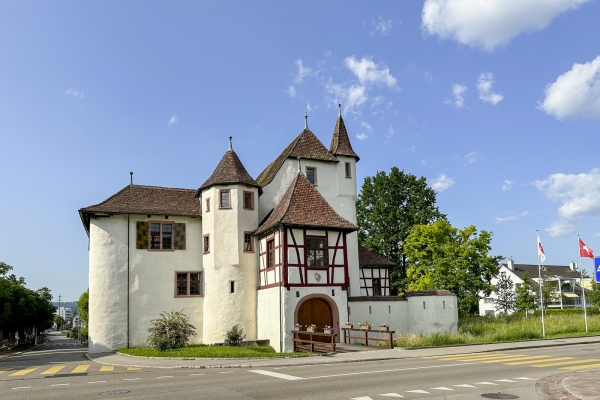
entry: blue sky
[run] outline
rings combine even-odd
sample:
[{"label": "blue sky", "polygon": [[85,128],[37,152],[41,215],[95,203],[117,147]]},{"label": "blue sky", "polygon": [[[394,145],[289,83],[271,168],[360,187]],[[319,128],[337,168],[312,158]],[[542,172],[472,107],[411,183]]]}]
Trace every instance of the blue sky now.
[{"label": "blue sky", "polygon": [[[423,177],[438,191],[438,206],[458,228],[470,225],[493,232],[492,253],[513,257],[516,263],[537,263],[535,229],[539,229],[549,264],[565,264],[578,259],[577,234],[600,255],[600,166],[596,158],[600,120],[600,0],[440,0],[389,2],[330,1],[280,2],[219,1],[129,2],[0,2],[0,189],[0,260],[14,266],[32,288],[49,286],[54,294],[75,300],[87,287],[87,238],[76,210],[98,203],[126,185],[133,170],[135,183],[171,187],[198,188],[209,176],[228,147],[228,135],[234,136],[234,148],[253,178],[303,129],[305,101],[309,109],[309,127],[328,147],[340,102],[354,149],[362,157],[358,165],[359,186],[365,177],[395,167]],[[583,261],[591,272],[592,261]]]}]

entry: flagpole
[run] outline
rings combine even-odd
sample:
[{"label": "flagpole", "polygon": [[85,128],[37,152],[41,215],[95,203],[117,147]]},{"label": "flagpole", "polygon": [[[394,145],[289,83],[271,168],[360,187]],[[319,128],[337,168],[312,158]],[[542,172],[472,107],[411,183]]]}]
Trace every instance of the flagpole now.
[{"label": "flagpole", "polygon": [[538,248],[538,270],[539,276],[540,298],[540,305],[541,315],[542,327],[543,339],[545,336],[544,312],[543,305],[543,297],[542,288],[543,282],[541,274],[540,249],[539,251],[539,237],[538,230],[536,230],[536,238],[537,242],[536,245]]},{"label": "flagpole", "polygon": [[588,325],[586,307],[585,289],[583,281],[583,268],[582,264],[581,245],[581,240],[579,234],[578,236],[578,244],[580,255],[580,263],[579,265],[581,277],[581,283],[580,283],[582,290],[582,296],[584,315],[586,333],[588,333]]}]

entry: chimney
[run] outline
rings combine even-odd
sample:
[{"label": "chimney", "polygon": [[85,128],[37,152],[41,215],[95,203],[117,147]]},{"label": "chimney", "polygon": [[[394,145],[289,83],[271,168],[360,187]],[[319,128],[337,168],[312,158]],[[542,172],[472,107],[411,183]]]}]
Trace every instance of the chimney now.
[{"label": "chimney", "polygon": [[576,271],[577,269],[577,265],[573,260],[569,265],[570,270],[572,271]]},{"label": "chimney", "polygon": [[514,262],[512,256],[512,254],[508,259],[507,265],[508,269],[513,270],[514,270]]}]

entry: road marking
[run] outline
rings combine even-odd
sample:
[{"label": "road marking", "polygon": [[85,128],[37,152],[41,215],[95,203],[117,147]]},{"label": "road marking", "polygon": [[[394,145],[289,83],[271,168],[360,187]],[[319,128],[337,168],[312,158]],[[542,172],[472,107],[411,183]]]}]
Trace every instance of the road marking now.
[{"label": "road marking", "polygon": [[430,394],[430,393],[424,390],[409,390],[405,392],[413,393],[426,394]]},{"label": "road marking", "polygon": [[468,384],[460,384],[458,385],[452,385],[458,387],[470,388],[474,388],[476,387]]},{"label": "road marking", "polygon": [[285,369],[288,367],[278,367],[276,368],[271,368],[274,370]]},{"label": "road marking", "polygon": [[63,366],[54,366],[48,369],[41,373],[41,375],[49,375],[54,374],[65,368],[64,364]]},{"label": "road marking", "polygon": [[28,367],[24,369],[13,373],[8,376],[22,376],[27,374],[39,368],[40,367]]},{"label": "road marking", "polygon": [[434,388],[429,388],[432,390],[442,390],[449,391],[453,391],[455,390],[450,388],[444,387],[436,387]]},{"label": "road marking", "polygon": [[65,383],[63,384],[53,384],[49,386],[68,386],[71,384],[69,383]]},{"label": "road marking", "polygon": [[123,380],[128,381],[136,380],[140,380],[143,378],[126,378]]},{"label": "road marking", "polygon": [[127,367],[127,370],[130,371],[134,371],[141,370],[141,368],[133,367]]},{"label": "road marking", "polygon": [[498,384],[490,382],[476,382],[475,385],[498,385]]},{"label": "road marking", "polygon": [[263,370],[248,370],[248,372],[256,373],[259,374],[273,377],[286,380],[298,380],[307,379],[295,376],[284,374],[279,373],[271,371]]},{"label": "road marking", "polygon": [[100,369],[100,372],[110,372],[114,370],[114,366],[102,365]]},{"label": "road marking", "polygon": [[349,400],[374,400],[371,397],[367,396],[363,396],[363,397],[352,398]]},{"label": "road marking", "polygon": [[75,367],[71,372],[72,373],[85,373],[90,366],[90,364],[83,364]]},{"label": "road marking", "polygon": [[[493,354],[490,353],[469,353],[465,354],[456,354],[452,355],[436,356],[429,356],[423,357],[421,358],[430,359],[446,359],[458,357],[467,357],[482,356]],[[492,353],[498,355],[504,355],[503,353]]]},{"label": "road marking", "polygon": [[221,371],[218,373],[223,374],[231,373],[234,371],[227,371],[221,372]]},{"label": "road marking", "polygon": [[26,386],[28,387],[16,387],[12,388],[13,390],[18,389],[28,389],[32,387],[30,386]]},{"label": "road marking", "polygon": [[590,365],[574,366],[561,368],[559,369],[568,370],[576,370],[583,369],[600,367],[600,364],[588,364]]},{"label": "road marking", "polygon": [[157,379],[166,378],[173,378],[173,376],[161,376],[157,377]]},{"label": "road marking", "polygon": [[12,368],[0,368],[0,374],[1,374],[8,371],[12,370]]},{"label": "road marking", "polygon": [[305,378],[300,379],[317,379],[334,377],[347,376],[378,373],[389,372],[393,372],[413,370],[417,370],[439,368],[469,365],[475,363],[463,363],[461,364],[450,364],[433,366],[417,367],[405,368],[384,370],[372,371],[357,372],[353,373],[337,374],[322,376],[311,377]]},{"label": "road marking", "polygon": [[530,356],[524,355],[505,355],[501,356],[482,357],[472,358],[464,358],[458,361],[470,361],[491,362],[501,362],[505,360],[507,361],[527,359],[530,359]]},{"label": "road marking", "polygon": [[553,362],[545,364],[542,364],[532,365],[532,367],[536,367],[540,368],[547,367],[563,365],[578,364],[594,362],[596,362],[600,361],[600,359],[583,359],[581,360],[563,361],[557,362]]},{"label": "road marking", "polygon": [[536,379],[525,377],[521,377],[517,378],[513,378],[516,380],[536,380]]},{"label": "road marking", "polygon": [[93,382],[88,382],[88,384],[101,383],[105,383],[108,381],[91,381]]},{"label": "road marking", "polygon": [[504,382],[515,383],[518,381],[506,379],[500,379],[498,380],[494,380],[498,382]]},{"label": "road marking", "polygon": [[506,363],[506,365],[522,365],[527,364],[542,363],[550,361],[566,360],[570,360],[575,359],[572,357],[563,357],[559,358],[552,358],[543,360],[523,361]]},{"label": "road marking", "polygon": [[205,374],[203,373],[201,374],[190,374],[190,376],[200,376]]},{"label": "road marking", "polygon": [[387,393],[385,394],[380,394],[380,396],[395,397],[401,398],[405,397],[397,393]]}]

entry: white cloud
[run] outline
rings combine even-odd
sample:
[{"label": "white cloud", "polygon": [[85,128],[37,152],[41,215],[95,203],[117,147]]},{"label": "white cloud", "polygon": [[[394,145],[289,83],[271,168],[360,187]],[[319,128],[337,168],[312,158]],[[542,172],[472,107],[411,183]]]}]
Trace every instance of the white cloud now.
[{"label": "white cloud", "polygon": [[465,161],[470,164],[475,162],[479,159],[483,157],[479,152],[479,150],[474,150],[476,151],[472,151],[466,155],[465,156]]},{"label": "white cloud", "polygon": [[178,122],[178,118],[177,115],[174,115],[169,118],[168,125],[170,126],[177,123]]},{"label": "white cloud", "polygon": [[361,126],[370,131],[372,130],[372,129],[371,125],[365,122],[361,122]]},{"label": "white cloud", "polygon": [[373,30],[369,32],[370,36],[374,36],[377,32],[379,35],[384,36],[388,35],[393,26],[393,24],[392,20],[386,21],[384,20],[382,16],[379,16],[376,22],[373,18],[372,23],[374,30]]},{"label": "white cloud", "polygon": [[294,86],[295,85],[290,85],[286,91],[285,91],[288,95],[288,96],[292,98],[296,97],[296,90]]},{"label": "white cloud", "polygon": [[600,56],[597,56],[593,61],[583,64],[575,63],[571,69],[558,77],[556,81],[548,85],[545,90],[545,100],[538,106],[541,110],[560,119],[567,117],[596,118],[600,118]]},{"label": "white cloud", "polygon": [[369,136],[364,133],[359,133],[361,134],[356,134],[356,138],[360,140],[364,140],[368,138],[368,137]]},{"label": "white cloud", "polygon": [[384,96],[380,95],[379,95],[375,97],[372,102],[370,108],[376,107],[377,106],[382,103],[382,102],[385,98]]},{"label": "white cloud", "polygon": [[479,97],[482,101],[490,103],[494,105],[500,102],[503,98],[503,96],[493,92],[492,87],[495,81],[493,73],[490,72],[480,73],[477,84],[477,88],[479,93]]},{"label": "white cloud", "polygon": [[395,131],[391,125],[390,125],[387,130],[387,139],[390,139],[395,133]]},{"label": "white cloud", "polygon": [[444,104],[454,104],[456,108],[460,108],[464,107],[464,98],[468,90],[467,86],[458,84],[453,84],[452,88],[454,99],[445,99]]},{"label": "white cloud", "polygon": [[295,61],[295,62],[297,69],[296,75],[294,76],[293,81],[298,84],[302,83],[306,77],[311,76],[312,74],[312,68],[303,66],[303,60],[299,59]]},{"label": "white cloud", "polygon": [[600,216],[600,169],[596,168],[587,173],[576,174],[568,174],[558,173],[550,175],[546,180],[536,180],[534,184],[549,200],[562,203],[558,210],[558,220],[553,221],[550,226],[545,230],[552,236],[566,236],[573,233],[578,224],[586,217]]},{"label": "white cloud", "polygon": [[75,97],[82,98],[84,98],[85,97],[83,92],[81,92],[78,90],[71,88],[69,88],[69,89],[65,91],[65,94],[71,95]]},{"label": "white cloud", "polygon": [[555,18],[561,13],[576,8],[589,0],[471,0],[426,0],[422,10],[422,31],[427,34],[436,35],[444,39],[453,39],[460,43],[475,47],[481,47],[489,51],[493,50],[497,46],[508,42],[519,34],[543,29]]},{"label": "white cloud", "polygon": [[525,216],[529,215],[529,213],[528,211],[524,211],[523,213],[516,215],[512,215],[504,217],[496,217],[495,219],[497,223],[500,223],[514,221],[519,219]]},{"label": "white cloud", "polygon": [[433,81],[433,74],[431,72],[425,71],[423,74],[424,78],[428,81],[430,82]]},{"label": "white cloud", "polygon": [[369,58],[364,57],[358,61],[354,55],[345,59],[344,62],[347,68],[351,70],[356,76],[361,84],[371,84],[384,85],[390,88],[397,88],[397,79],[390,74],[389,67],[382,65],[378,65]]},{"label": "white cloud", "polygon": [[511,190],[514,185],[514,182],[510,180],[504,180],[503,184],[502,185],[502,191],[507,191]]},{"label": "white cloud", "polygon": [[446,190],[451,187],[455,182],[453,178],[447,177],[445,173],[441,173],[437,178],[433,180],[431,187],[438,192],[442,192]]}]

